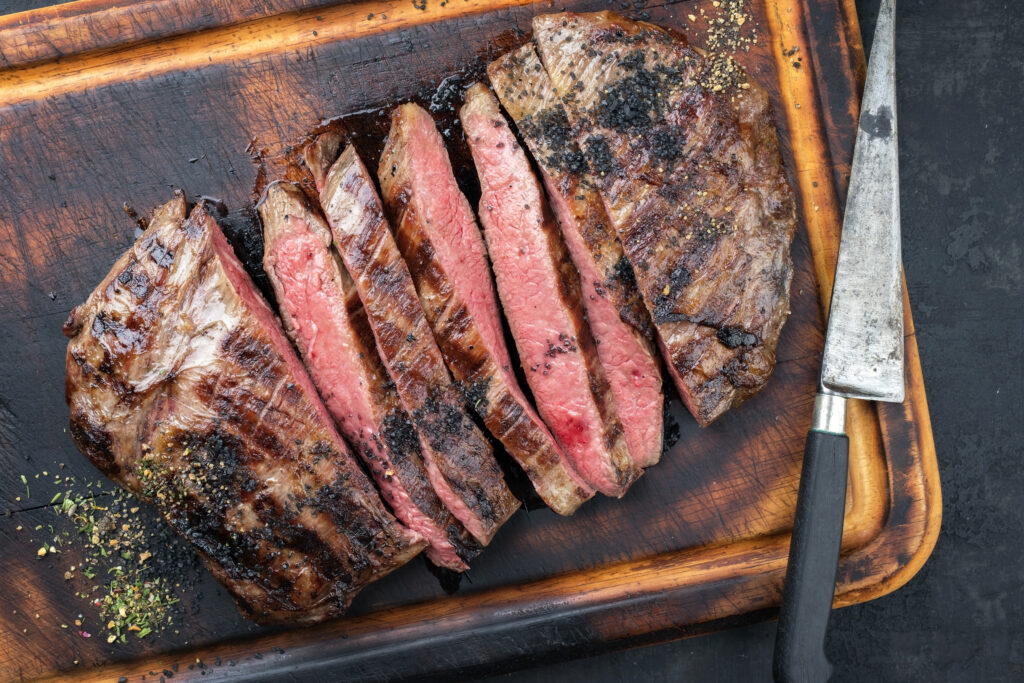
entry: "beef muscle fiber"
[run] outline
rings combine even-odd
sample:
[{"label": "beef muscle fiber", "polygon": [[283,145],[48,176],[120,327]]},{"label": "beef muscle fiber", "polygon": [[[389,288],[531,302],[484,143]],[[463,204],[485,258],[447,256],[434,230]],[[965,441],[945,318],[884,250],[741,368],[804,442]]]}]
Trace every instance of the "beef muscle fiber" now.
[{"label": "beef muscle fiber", "polygon": [[367,319],[352,280],[332,250],[330,229],[297,185],[278,181],[269,185],[258,208],[263,225],[264,243],[264,268],[274,288],[286,332],[296,344],[327,407],[343,434],[368,467],[382,494],[399,519],[430,541],[426,553],[433,563],[461,572],[467,568],[467,562],[480,548],[463,540],[464,533],[434,492],[422,460],[420,448],[409,419],[380,360]]},{"label": "beef muscle fiber", "polygon": [[503,335],[498,307],[484,246],[472,209],[456,183],[444,143],[430,115],[416,104],[404,104],[393,111],[391,128],[377,172],[396,240],[413,277],[422,306],[450,370],[469,398],[468,404],[529,477],[539,496],[558,514],[569,515],[594,493],[579,477],[523,393],[513,373]]},{"label": "beef muscle fiber", "polygon": [[315,145],[307,157],[310,166],[318,168],[313,175],[324,179],[319,195],[338,250],[363,302],[383,362],[416,429],[431,482],[443,502],[480,543],[487,544],[500,526],[518,509],[519,502],[507,487],[490,445],[466,411],[464,398],[453,384],[419,300],[408,269],[393,238],[372,179],[352,146],[346,148],[325,174],[321,170],[329,161],[315,153],[325,147]]},{"label": "beef muscle fiber", "polygon": [[529,162],[508,126],[492,93],[481,83],[469,87],[460,115],[480,181],[482,194],[479,211],[502,305],[539,411],[582,478],[606,495],[621,496],[642,471],[630,458],[609,385],[584,314],[578,277]]},{"label": "beef muscle fiber", "polygon": [[587,317],[596,341],[599,356],[608,378],[633,461],[642,468],[655,464],[662,454],[663,395],[660,369],[653,343],[653,329],[626,258],[591,178],[586,171],[584,155],[573,140],[560,97],[554,91],[531,42],[493,62],[488,69],[489,78],[505,110],[512,117],[538,165],[565,242],[580,275],[580,284]]}]

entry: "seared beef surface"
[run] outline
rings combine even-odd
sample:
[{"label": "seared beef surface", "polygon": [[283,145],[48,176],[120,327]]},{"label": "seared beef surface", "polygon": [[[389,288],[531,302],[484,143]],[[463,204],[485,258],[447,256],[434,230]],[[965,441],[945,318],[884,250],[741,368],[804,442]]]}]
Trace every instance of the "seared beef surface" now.
[{"label": "seared beef surface", "polygon": [[378,170],[383,197],[398,244],[413,277],[422,306],[450,370],[466,394],[468,404],[529,477],[540,497],[557,513],[569,515],[594,494],[588,485],[583,483],[519,387],[505,345],[498,306],[484,245],[472,209],[456,183],[447,151],[430,115],[416,104],[405,104],[392,111],[392,124]]},{"label": "seared beef surface", "polygon": [[761,389],[774,367],[776,343],[787,312],[792,266],[789,249],[796,225],[795,197],[783,170],[770,104],[764,91],[753,82],[729,83],[719,67],[680,37],[655,26],[603,12],[591,14],[560,13],[535,17],[533,25],[537,49],[574,131],[571,136],[584,152],[586,168],[597,185],[663,343],[670,370],[687,405],[700,423],[705,425]]},{"label": "seared beef surface", "polygon": [[476,551],[476,544],[465,544],[463,530],[434,492],[422,459],[418,439],[381,360],[355,285],[331,247],[332,237],[328,226],[297,185],[277,181],[268,186],[258,208],[263,225],[264,245],[264,268],[272,284],[287,334],[295,342],[326,405],[345,437],[368,467],[382,494],[400,520],[428,540],[427,556],[437,565],[460,571],[467,568],[466,562]]},{"label": "seared beef surface", "polygon": [[460,116],[480,180],[482,194],[479,209],[487,246],[494,266],[498,292],[539,411],[582,478],[605,495],[621,496],[642,471],[630,458],[610,388],[583,311],[578,274],[568,254],[541,189],[527,159],[498,108],[498,102],[485,85],[476,84],[467,90]]},{"label": "seared beef surface", "polygon": [[156,210],[148,228],[83,305],[74,310],[65,325],[68,345],[66,389],[72,437],[85,455],[112,479],[157,507],[167,521],[196,547],[209,569],[255,619],[314,623],[344,610],[360,589],[406,562],[425,546],[422,538],[393,519],[334,428],[310,380],[265,302],[261,299],[205,205],[200,203],[186,221],[183,196]]},{"label": "seared beef surface", "polygon": [[490,445],[465,409],[465,397],[454,386],[425,315],[410,274],[390,230],[371,176],[350,145],[323,175],[323,158],[316,153],[325,148],[321,145],[313,148],[308,156],[316,177],[323,177],[320,198],[338,250],[362,300],[383,361],[420,439],[425,464],[436,492],[449,509],[480,543],[487,544],[501,525],[518,509],[519,503],[508,488]]},{"label": "seared beef surface", "polygon": [[658,463],[662,448],[663,399],[661,373],[653,343],[653,330],[632,272],[594,184],[585,170],[585,157],[569,135],[569,125],[560,97],[553,89],[532,42],[490,64],[488,76],[506,112],[512,117],[539,167],[553,209],[573,261],[579,271],[582,298],[600,358],[606,372],[631,456],[638,466],[645,467]]}]

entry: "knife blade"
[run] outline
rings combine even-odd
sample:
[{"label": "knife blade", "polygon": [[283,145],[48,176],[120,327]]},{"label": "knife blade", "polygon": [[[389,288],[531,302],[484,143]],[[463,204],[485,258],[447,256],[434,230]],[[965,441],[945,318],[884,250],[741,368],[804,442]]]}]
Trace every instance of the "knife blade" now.
[{"label": "knife blade", "polygon": [[882,0],[876,25],[862,102],[829,314],[818,393],[815,399],[811,430],[806,443],[775,646],[773,672],[776,682],[826,682],[833,671],[823,649],[833,599],[845,508],[849,441],[845,431],[846,398],[902,403],[904,399],[904,353],[895,71],[895,0]]}]

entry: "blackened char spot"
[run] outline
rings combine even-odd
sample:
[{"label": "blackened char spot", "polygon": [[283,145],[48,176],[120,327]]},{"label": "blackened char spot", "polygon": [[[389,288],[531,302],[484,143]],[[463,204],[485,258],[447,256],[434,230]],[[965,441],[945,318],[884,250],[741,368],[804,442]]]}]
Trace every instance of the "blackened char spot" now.
[{"label": "blackened char spot", "polygon": [[634,271],[632,265],[627,256],[624,254],[616,263],[613,269],[613,274],[612,278],[614,282],[610,281],[606,283],[609,287],[615,288],[619,288],[619,291],[628,292],[634,291],[636,287],[636,280]]},{"label": "blackened char spot", "polygon": [[677,264],[677,265],[670,274],[669,283],[671,290],[675,292],[679,292],[691,282],[691,275],[688,269],[682,264]]},{"label": "blackened char spot", "polygon": [[116,279],[119,284],[129,290],[133,295],[139,299],[145,299],[150,290],[150,282],[149,278],[144,271],[139,271],[137,262],[133,260],[128,265],[125,270],[120,273]]},{"label": "blackened char spot", "polygon": [[149,255],[156,264],[162,268],[167,269],[174,263],[174,252],[168,249],[158,240],[154,239],[149,249]]},{"label": "blackened char spot", "polygon": [[470,424],[458,402],[444,392],[432,387],[430,393],[421,408],[414,411],[412,415],[413,422],[424,436],[428,439],[431,448],[435,451],[444,452],[452,449],[470,429]]},{"label": "blackened char spot", "polygon": [[756,336],[739,328],[733,327],[723,327],[718,330],[716,335],[718,339],[722,344],[731,349],[741,346],[753,346],[757,344],[758,340]]},{"label": "blackened char spot", "polygon": [[142,337],[138,332],[127,327],[121,322],[113,317],[105,311],[100,311],[94,318],[92,326],[92,335],[98,339],[108,332],[112,334],[120,346],[117,352],[128,351],[141,351]]},{"label": "blackened char spot", "polygon": [[669,275],[668,282],[663,290],[655,297],[653,315],[655,323],[685,321],[687,316],[674,312],[675,302],[680,293],[691,282],[691,275],[689,270],[680,262]]},{"label": "blackened char spot", "polygon": [[466,382],[463,386],[463,391],[466,405],[483,418],[487,415],[488,401],[487,394],[490,382],[490,377],[486,377],[478,381]]}]

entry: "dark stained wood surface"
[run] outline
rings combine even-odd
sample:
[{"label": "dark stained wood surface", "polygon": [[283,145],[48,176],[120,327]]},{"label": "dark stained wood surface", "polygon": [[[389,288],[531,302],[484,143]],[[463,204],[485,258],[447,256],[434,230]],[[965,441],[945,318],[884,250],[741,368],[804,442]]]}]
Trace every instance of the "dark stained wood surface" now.
[{"label": "dark stained wood surface", "polygon": [[[829,292],[863,68],[852,4],[828,0],[764,0],[755,5],[760,44],[738,57],[773,96],[789,174],[797,184],[805,226],[795,242],[792,314],[780,340],[778,369],[763,393],[703,431],[673,399],[669,427],[670,451],[620,501],[598,498],[568,520],[541,509],[518,513],[476,562],[456,594],[448,597],[420,559],[368,589],[354,603],[351,616],[308,630],[261,629],[243,620],[224,592],[205,572],[185,600],[187,615],[174,629],[151,639],[107,646],[95,615],[62,577],[71,552],[52,565],[35,557],[33,527],[54,520],[44,506],[56,490],[33,476],[46,469],[93,480],[101,476],[74,448],[64,429],[62,322],[134,238],[135,227],[122,208],[124,201],[143,214],[182,186],[189,194],[219,197],[233,210],[247,206],[258,183],[286,171],[295,144],[327,118],[362,111],[342,122],[364,154],[376,156],[388,106],[409,98],[432,103],[449,136],[463,187],[474,193],[467,155],[452,116],[459,88],[489,59],[524,38],[533,14],[560,8],[597,9],[603,2],[515,3],[493,0],[430,2],[423,12],[407,2],[348,4],[280,14],[290,3],[209,2],[208,23],[185,23],[161,1],[139,4],[157,10],[146,30],[111,41],[110,24],[138,15],[110,2],[92,0],[0,21],[0,45],[26,45],[4,53],[0,71],[0,324],[0,493],[8,515],[0,517],[4,610],[0,617],[0,678],[28,678],[60,671],[89,675],[94,665],[121,662],[94,674],[99,680],[179,665],[178,678],[200,673],[195,660],[226,674],[343,670],[352,678],[491,670],[501,664],[671,638],[767,615],[778,602],[803,442],[809,422],[822,342],[822,292]],[[913,331],[908,312],[908,401],[902,406],[853,405],[850,491],[837,605],[869,599],[900,586],[921,566],[934,541],[939,515],[937,474]],[[668,2],[630,8],[701,41],[703,25],[688,26],[693,2]],[[72,9],[79,27],[60,52],[80,52],[49,62],[38,32]],[[59,627],[80,612],[90,617],[96,637],[85,639]],[[798,69],[781,53],[794,47],[803,58]],[[31,479],[32,499],[26,499],[21,475]]]},{"label": "dark stained wood surface", "polygon": [[17,66],[100,50],[106,50],[152,39],[240,23],[275,13],[283,13],[333,4],[333,0],[235,0],[231,2],[206,2],[202,0],[150,0],[144,3],[112,3],[108,0],[77,0],[38,11],[17,13],[0,17],[0,67]]}]

